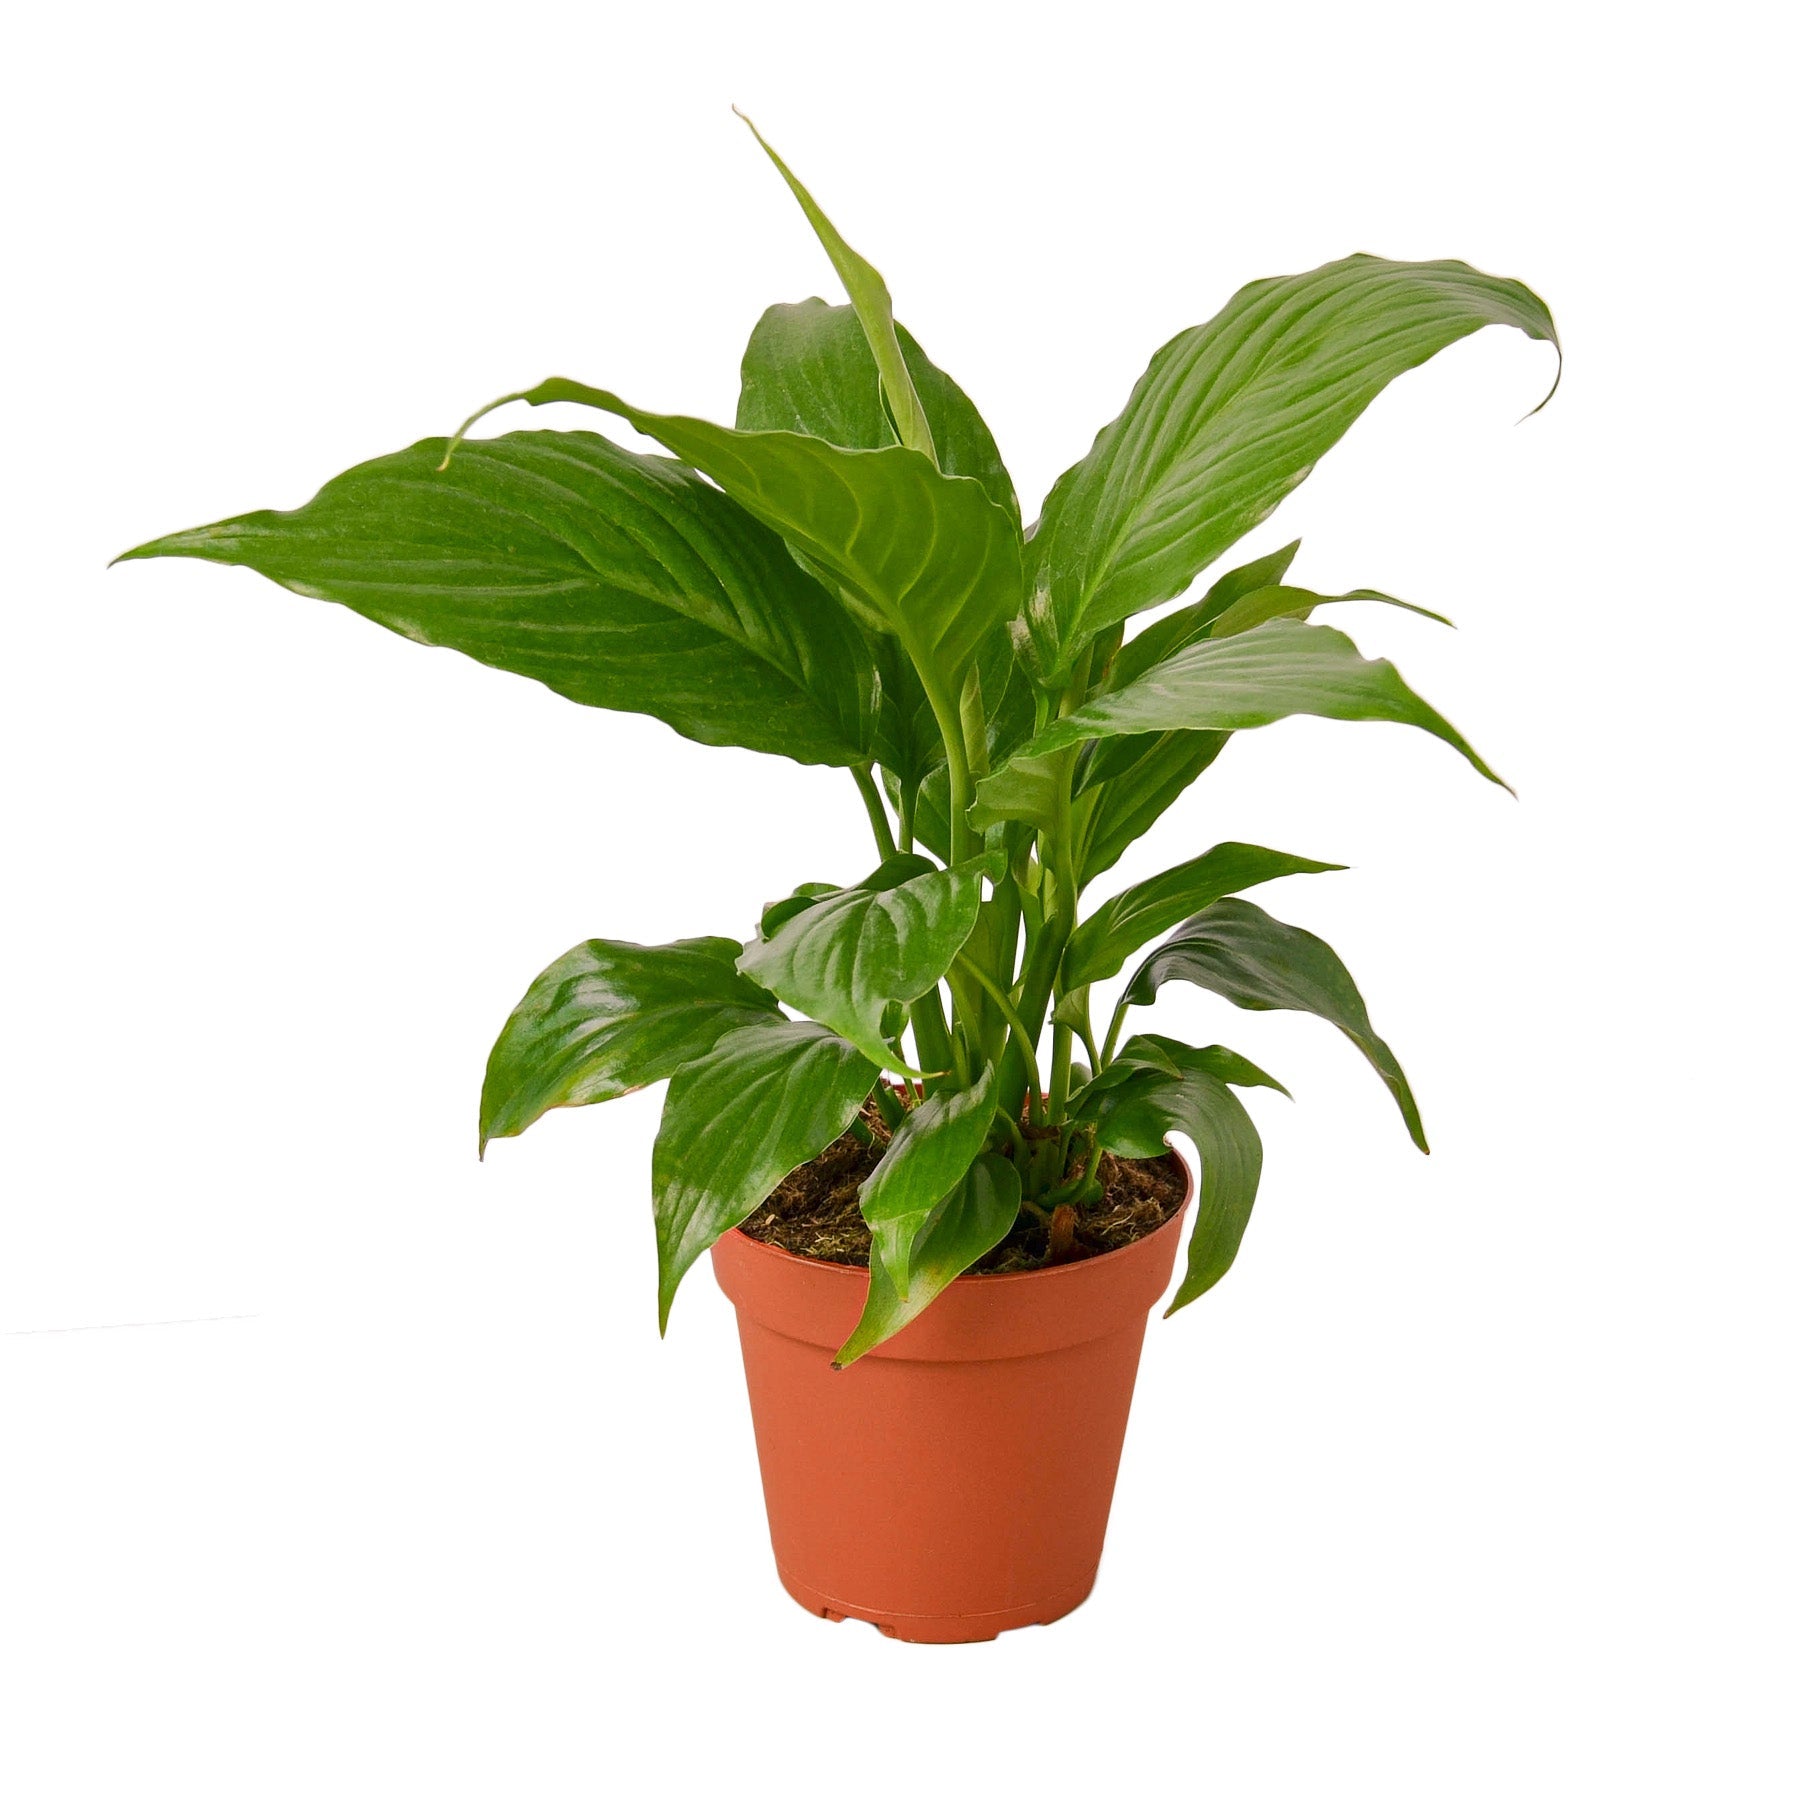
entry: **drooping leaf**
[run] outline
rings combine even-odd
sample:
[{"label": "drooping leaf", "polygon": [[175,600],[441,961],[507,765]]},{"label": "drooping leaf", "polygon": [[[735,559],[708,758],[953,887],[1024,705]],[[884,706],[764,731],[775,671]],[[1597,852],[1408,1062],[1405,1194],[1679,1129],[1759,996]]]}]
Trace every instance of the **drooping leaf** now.
[{"label": "drooping leaf", "polygon": [[152,541],[126,557],[182,556],[248,566],[302,595],[335,601],[416,642],[451,647],[487,664],[530,677],[581,704],[651,714],[693,740],[783,754],[803,762],[850,765],[871,755],[874,694],[867,650],[835,601],[797,567],[779,537],[710,484],[665,459],[637,456],[592,433],[527,432],[465,445],[448,471],[438,471],[447,444],[433,439],[346,471],[297,511],[253,513]]},{"label": "drooping leaf", "polygon": [[1390,605],[1451,627],[1453,622],[1440,613],[1371,589],[1359,589],[1336,595],[1324,595],[1302,588],[1276,584],[1244,596],[1211,621],[1206,635],[1215,640],[1238,635],[1277,617],[1295,617],[1305,622],[1316,607],[1351,602],[1372,602]]},{"label": "drooping leaf", "polygon": [[901,1300],[909,1297],[913,1246],[938,1204],[961,1182],[982,1149],[994,1117],[994,1070],[989,1066],[971,1087],[932,1094],[906,1115],[876,1167],[859,1191],[860,1209],[871,1230],[877,1250]]},{"label": "drooping leaf", "polygon": [[1262,1142],[1246,1110],[1226,1082],[1204,1068],[1197,1053],[1188,1053],[1180,1077],[1173,1080],[1152,1072],[1117,1089],[1096,1133],[1099,1146],[1125,1158],[1160,1155],[1170,1134],[1180,1130],[1192,1139],[1201,1159],[1198,1211],[1189,1243],[1187,1269],[1167,1312],[1172,1314],[1206,1291],[1226,1273],[1235,1258],[1256,1197],[1262,1165]]},{"label": "drooping leaf", "polygon": [[835,1367],[845,1368],[911,1323],[949,1284],[1007,1236],[1017,1216],[1021,1197],[1020,1177],[1012,1161],[999,1155],[980,1156],[954,1190],[937,1206],[912,1243],[910,1284],[903,1299],[877,1248],[872,1249],[868,1298],[856,1328],[836,1356]]},{"label": "drooping leaf", "polygon": [[[879,373],[854,309],[814,299],[767,308],[752,334],[743,358],[736,424],[739,431],[788,431],[817,436],[846,449],[877,449],[898,441],[882,403]],[[996,443],[977,409],[954,380],[931,362],[904,326],[895,324],[896,337],[929,426],[939,467],[945,474],[978,480],[993,503],[1019,521],[1019,503]]]},{"label": "drooping leaf", "polygon": [[1486,778],[1505,786],[1454,727],[1409,688],[1389,661],[1364,659],[1347,637],[1331,628],[1278,618],[1243,634],[1218,641],[1203,638],[1121,689],[1100,695],[1039,733],[1017,755],[1043,756],[1087,739],[1189,729],[1236,730],[1262,726],[1299,713],[1343,720],[1405,723],[1423,729],[1455,748]]},{"label": "drooping leaf", "polygon": [[1297,539],[1271,553],[1225,573],[1214,582],[1200,600],[1161,616],[1124,643],[1111,664],[1104,684],[1109,690],[1123,687],[1154,666],[1210,633],[1212,622],[1248,595],[1281,583],[1301,545]]},{"label": "drooping leaf", "polygon": [[810,1022],[774,1018],[738,1028],[721,1037],[706,1056],[679,1069],[669,1083],[651,1162],[659,1269],[659,1321],[665,1330],[674,1294],[686,1270],[718,1237],[747,1218],[784,1177],[841,1136],[874,1086],[878,1070],[843,1039]]},{"label": "drooping leaf", "polygon": [[1182,592],[1201,569],[1276,508],[1390,380],[1486,324],[1509,324],[1554,345],[1555,328],[1544,302],[1523,285],[1483,274],[1460,262],[1399,263],[1359,254],[1294,277],[1258,281],[1244,288],[1208,323],[1183,332],[1157,352],[1119,417],[1100,432],[1088,454],[1057,481],[1030,544],[1028,574],[1032,628],[1044,660],[1065,668],[1084,643],[1109,625]]},{"label": "drooping leaf", "polygon": [[796,198],[845,287],[880,377],[881,388],[901,443],[933,460],[937,460],[931,426],[911,377],[898,337],[889,290],[878,271],[846,243],[811,195],[747,117],[739,113]]},{"label": "drooping leaf", "polygon": [[1319,862],[1256,846],[1227,841],[1189,861],[1128,888],[1103,904],[1078,925],[1063,956],[1062,985],[1066,990],[1081,987],[1116,973],[1135,950],[1183,919],[1226,895],[1287,875],[1339,871],[1344,865]]},{"label": "drooping leaf", "polygon": [[1292,1010],[1309,1012],[1333,1024],[1357,1046],[1392,1094],[1418,1149],[1429,1151],[1417,1106],[1401,1066],[1386,1043],[1375,1032],[1355,983],[1335,951],[1319,937],[1275,919],[1249,901],[1228,897],[1195,915],[1148,955],[1133,974],[1124,997],[1133,1005],[1147,1005],[1166,982],[1177,979],[1199,985],[1249,1010]]},{"label": "drooping leaf", "polygon": [[770,936],[745,948],[738,965],[743,972],[793,1006],[841,1034],[873,1061],[910,1073],[881,1034],[882,1015],[890,1003],[910,1003],[941,979],[974,928],[981,897],[982,864],[976,862],[941,870],[921,856],[903,854],[889,859],[862,883],[835,891],[786,918]]},{"label": "drooping leaf", "polygon": [[697,938],[654,947],[596,938],[576,946],[540,973],[509,1017],[489,1056],[479,1109],[481,1149],[494,1137],[518,1135],[551,1108],[595,1103],[663,1079],[709,1051],[724,1033],[766,1017],[781,1017],[773,996],[736,970],[742,944],[727,938]]}]

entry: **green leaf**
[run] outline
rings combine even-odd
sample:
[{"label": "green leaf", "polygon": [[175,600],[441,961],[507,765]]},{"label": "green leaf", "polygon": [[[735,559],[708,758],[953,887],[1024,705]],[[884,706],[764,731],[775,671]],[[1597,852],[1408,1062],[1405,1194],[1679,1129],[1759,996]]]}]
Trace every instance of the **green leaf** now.
[{"label": "green leaf", "polygon": [[880,273],[847,244],[807,190],[744,114],[739,113],[795,196],[846,289],[879,372],[881,385],[900,443],[936,461],[932,431],[899,344],[889,291]]},{"label": "green leaf", "polygon": [[1084,643],[1110,625],[1182,592],[1201,569],[1275,508],[1393,378],[1486,324],[1507,324],[1554,345],[1555,327],[1543,302],[1527,288],[1451,261],[1402,264],[1360,254],[1297,276],[1258,281],[1244,288],[1208,323],[1183,332],[1157,352],[1119,417],[1100,432],[1087,456],[1058,479],[1030,544],[1028,575],[1033,631],[1045,660],[1065,668]]},{"label": "green leaf", "polygon": [[1337,595],[1322,595],[1303,588],[1275,585],[1244,596],[1211,621],[1207,636],[1216,640],[1240,634],[1277,617],[1296,616],[1304,622],[1317,606],[1362,601],[1391,605],[1452,627],[1453,622],[1441,614],[1372,589],[1360,589]]},{"label": "green leaf", "polygon": [[1415,1144],[1423,1153],[1429,1150],[1413,1093],[1393,1052],[1374,1031],[1355,983],[1334,950],[1315,935],[1277,920],[1248,901],[1229,897],[1198,913],[1149,954],[1130,979],[1124,998],[1133,1005],[1147,1005],[1169,980],[1184,980],[1219,994],[1245,1009],[1307,1011],[1338,1027],[1365,1056],[1393,1095]]},{"label": "green leaf", "polygon": [[818,1025],[775,1018],[741,1027],[722,1036],[703,1059],[683,1066],[670,1081],[652,1157],[652,1178],[659,1267],[659,1322],[665,1331],[674,1294],[687,1269],[721,1235],[747,1218],[784,1177],[843,1135],[875,1084],[878,1071],[849,1044]]},{"label": "green leaf", "polygon": [[1136,949],[1189,915],[1227,895],[1286,875],[1338,871],[1344,866],[1319,862],[1248,844],[1226,842],[1185,863],[1128,888],[1099,907],[1075,929],[1063,957],[1062,988],[1076,989],[1116,973]]},{"label": "green leaf", "polygon": [[1170,1080],[1153,1072],[1120,1088],[1096,1135],[1099,1146],[1127,1158],[1160,1155],[1171,1132],[1182,1131],[1193,1141],[1201,1159],[1197,1218],[1189,1242],[1187,1269],[1165,1316],[1185,1306],[1219,1281],[1234,1261],[1258,1192],[1262,1163],[1262,1142],[1249,1115],[1225,1081],[1204,1069],[1199,1053],[1189,1052],[1179,1080]]},{"label": "green leaf", "polygon": [[1086,777],[1078,773],[1076,793],[1094,792],[1078,856],[1078,879],[1084,884],[1113,866],[1128,846],[1147,831],[1221,752],[1233,734],[1225,731],[1176,731],[1135,737],[1098,740],[1091,746],[1096,752],[1131,751],[1125,768],[1114,772],[1097,754]]},{"label": "green leaf", "polygon": [[941,870],[924,858],[905,854],[888,859],[864,882],[819,899],[786,919],[767,939],[748,945],[738,963],[740,970],[807,1015],[831,1027],[874,1061],[914,1075],[881,1036],[882,1013],[890,1002],[910,1003],[940,981],[974,928],[981,897],[981,862]]},{"label": "green leaf", "polygon": [[1204,639],[1177,653],[1122,689],[1102,694],[1038,734],[1016,757],[1044,756],[1087,739],[1186,729],[1235,730],[1263,726],[1298,713],[1342,720],[1397,722],[1421,728],[1457,749],[1481,775],[1505,786],[1454,727],[1407,686],[1390,661],[1363,659],[1350,639],[1331,628],[1278,619],[1222,641]]},{"label": "green leaf", "polygon": [[1118,1061],[1129,1061],[1143,1068],[1172,1067],[1177,1074],[1184,1068],[1197,1068],[1235,1087],[1269,1087],[1291,1099],[1291,1094],[1284,1084],[1239,1053],[1221,1045],[1194,1047],[1158,1034],[1137,1034],[1120,1050]]},{"label": "green leaf", "polygon": [[[765,939],[772,936],[789,919],[804,911],[818,900],[840,891],[834,883],[806,882],[799,885],[788,895],[763,907],[759,920],[759,936]],[[732,950],[734,959],[742,951],[743,945],[733,943]]]},{"label": "green leaf", "polygon": [[1104,685],[1110,690],[1125,686],[1156,664],[1210,633],[1212,622],[1245,597],[1268,587],[1280,584],[1299,549],[1298,538],[1278,550],[1232,570],[1217,579],[1199,601],[1160,617],[1122,645],[1109,667]]},{"label": "green leaf", "polygon": [[874,684],[865,647],[832,598],[798,569],[780,538],[696,474],[662,459],[634,455],[591,433],[528,432],[467,444],[448,471],[439,473],[446,442],[435,439],[352,468],[297,511],[253,513],[152,541],[126,557],[184,556],[250,567],[300,594],[339,603],[416,642],[451,647],[479,661],[535,679],[581,704],[651,714],[696,741],[783,754],[802,762],[850,765],[870,757]]},{"label": "green leaf", "polygon": [[933,1094],[906,1115],[877,1166],[859,1190],[860,1208],[900,1299],[906,1299],[910,1291],[913,1247],[937,1205],[962,1181],[984,1144],[994,1117],[994,1071],[991,1065],[971,1087]]},{"label": "green leaf", "polygon": [[1021,1197],[1020,1177],[1012,1162],[1003,1156],[985,1155],[978,1158],[958,1186],[938,1204],[913,1243],[911,1277],[907,1294],[903,1299],[878,1250],[872,1248],[868,1297],[858,1325],[836,1356],[835,1367],[845,1368],[911,1323],[955,1279],[1007,1236],[1017,1216]]},{"label": "green leaf", "polygon": [[779,1013],[774,997],[736,971],[741,944],[727,938],[698,938],[657,946],[596,939],[577,945],[541,972],[514,1009],[489,1055],[480,1106],[480,1149],[493,1137],[518,1135],[549,1109],[604,1101],[667,1077],[710,1050],[725,1032]]},{"label": "green leaf", "polygon": [[877,450],[845,450],[816,437],[787,432],[740,432],[699,419],[645,412],[607,391],[554,377],[515,398],[537,405],[566,400],[612,412],[699,469],[839,586],[840,595],[866,626],[896,635],[923,677],[942,686],[952,707],[964,673],[985,635],[1018,614],[1022,593],[1020,536],[1014,519],[993,504],[978,481],[942,474],[928,458],[901,444]]},{"label": "green leaf", "polygon": [[972,825],[981,830],[1012,820],[1024,821],[1040,829],[1049,829],[1054,822],[1060,789],[1057,763],[1051,759],[1017,755],[995,772],[976,783],[976,797],[967,814]]},{"label": "green leaf", "polygon": [[[846,449],[878,449],[897,441],[883,404],[878,370],[854,310],[815,299],[769,307],[758,322],[743,356],[736,425],[740,431],[788,431],[817,436]],[[899,346],[924,411],[942,472],[979,481],[994,504],[1019,521],[1019,502],[995,441],[977,409],[956,382],[931,362],[905,327],[895,324]]]}]

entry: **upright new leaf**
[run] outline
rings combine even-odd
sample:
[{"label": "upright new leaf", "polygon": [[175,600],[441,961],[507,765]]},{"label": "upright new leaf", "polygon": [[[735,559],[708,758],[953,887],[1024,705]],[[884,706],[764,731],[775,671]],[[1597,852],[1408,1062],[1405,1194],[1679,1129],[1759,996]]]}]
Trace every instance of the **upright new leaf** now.
[{"label": "upright new leaf", "polygon": [[741,1027],[720,1038],[707,1056],[680,1069],[670,1081],[652,1157],[652,1183],[659,1265],[659,1320],[665,1330],[674,1294],[686,1270],[716,1239],[750,1215],[784,1177],[841,1136],[874,1086],[878,1071],[848,1043],[818,1025],[775,1018]]},{"label": "upright new leaf", "polygon": [[977,1159],[958,1186],[940,1203],[912,1243],[911,1280],[904,1298],[877,1249],[872,1247],[869,1290],[862,1317],[834,1361],[842,1370],[911,1323],[956,1278],[1006,1237],[1018,1215],[1021,1197],[1020,1173],[1008,1158],[985,1154]]},{"label": "upright new leaf", "polygon": [[994,1070],[989,1066],[971,1087],[933,1094],[911,1110],[895,1132],[878,1165],[859,1190],[860,1207],[882,1261],[902,1300],[910,1293],[913,1246],[939,1203],[961,1182],[982,1149],[994,1117]]},{"label": "upright new leaf", "polygon": [[898,337],[889,291],[880,273],[846,243],[811,195],[747,117],[741,115],[799,203],[845,287],[879,372],[881,385],[900,443],[937,461],[931,427],[913,383]]},{"label": "upright new leaf", "polygon": [[302,595],[337,602],[416,642],[450,647],[485,663],[530,677],[581,704],[651,714],[694,740],[784,754],[802,762],[849,765],[869,758],[874,684],[866,647],[833,599],[799,569],[777,535],[695,473],[662,459],[634,455],[591,433],[529,432],[468,444],[444,472],[445,441],[432,439],[340,474],[297,511],[253,513],[152,541],[126,557],[182,556],[248,566]]},{"label": "upright new leaf", "polygon": [[1067,992],[1116,973],[1140,946],[1189,915],[1247,887],[1292,874],[1338,871],[1342,867],[1242,843],[1230,842],[1218,845],[1198,857],[1124,890],[1095,910],[1074,931],[1063,957],[1061,987]]},{"label": "upright new leaf", "polygon": [[480,1140],[483,1151],[491,1137],[518,1135],[550,1108],[600,1102],[667,1077],[710,1050],[723,1033],[780,1013],[773,996],[736,971],[742,944],[726,938],[699,938],[658,946],[595,939],[576,946],[540,973],[511,1014],[490,1053],[481,1097]]},{"label": "upright new leaf", "polygon": [[1275,509],[1391,379],[1487,324],[1508,324],[1555,344],[1555,328],[1544,302],[1519,283],[1488,276],[1460,262],[1399,263],[1359,254],[1301,275],[1260,281],[1243,288],[1212,321],[1182,333],[1157,352],[1119,417],[1100,432],[1088,454],[1056,482],[1030,545],[1031,622],[1045,658],[1066,665],[1085,642],[1109,625],[1182,592],[1205,565]]},{"label": "upright new leaf", "polygon": [[791,1005],[835,1030],[875,1062],[905,1069],[881,1032],[882,1018],[889,1004],[914,1001],[942,978],[974,928],[981,898],[982,868],[977,863],[941,870],[922,857],[902,854],[888,860],[861,884],[836,891],[789,915],[769,937],[745,948],[738,968]]},{"label": "upright new leaf", "polygon": [[1317,936],[1277,920],[1248,901],[1229,897],[1200,912],[1149,954],[1134,973],[1124,998],[1133,1005],[1147,1005],[1166,982],[1179,979],[1204,987],[1249,1010],[1293,1010],[1309,1012],[1333,1024],[1355,1044],[1391,1091],[1416,1146],[1429,1151],[1418,1110],[1403,1070],[1389,1047],[1374,1031],[1355,983],[1335,951]]},{"label": "upright new leaf", "polygon": [[[877,449],[898,441],[882,401],[880,376],[854,309],[814,299],[768,307],[753,332],[743,356],[736,426],[741,431],[788,431],[817,436],[846,449]],[[945,474],[978,480],[994,503],[1018,521],[1020,506],[992,433],[969,398],[951,377],[933,364],[904,326],[895,324],[896,337],[929,426],[939,467]]]},{"label": "upright new leaf", "polygon": [[1041,757],[1083,740],[1179,730],[1235,730],[1263,726],[1297,713],[1342,720],[1404,723],[1424,730],[1457,749],[1485,778],[1505,786],[1454,727],[1409,688],[1390,661],[1363,659],[1350,639],[1331,628],[1279,618],[1234,637],[1196,641],[1121,689],[1101,694],[1041,732],[1017,753],[1019,757]]}]

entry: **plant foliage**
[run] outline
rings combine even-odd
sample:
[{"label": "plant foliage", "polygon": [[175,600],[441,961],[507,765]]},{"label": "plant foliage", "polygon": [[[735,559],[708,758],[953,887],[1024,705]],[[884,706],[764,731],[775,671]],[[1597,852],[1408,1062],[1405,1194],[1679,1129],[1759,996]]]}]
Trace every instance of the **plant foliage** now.
[{"label": "plant foliage", "polygon": [[[521,1132],[546,1111],[669,1081],[652,1164],[661,1319],[692,1261],[879,1101],[892,1134],[860,1197],[874,1239],[868,1304],[840,1362],[880,1345],[1009,1232],[1021,1209],[1093,1203],[1101,1153],[1145,1158],[1183,1132],[1200,1152],[1199,1208],[1176,1307],[1217,1282],[1235,1258],[1258,1188],[1263,1148],[1237,1088],[1280,1085],[1237,1053],[1144,1034],[1119,1043],[1126,1012],[1185,980],[1247,1008],[1306,1010],[1339,1027],[1387,1085],[1418,1148],[1427,1147],[1412,1089],[1333,949],[1240,897],[1252,885],[1339,866],[1253,845],[1224,842],[1084,909],[1085,892],[1216,758],[1231,735],[1297,715],[1414,725],[1498,779],[1450,722],[1314,611],[1352,601],[1406,605],[1370,588],[1326,596],[1289,582],[1295,544],[1223,574],[1197,599],[1126,629],[1183,591],[1296,486],[1390,380],[1489,323],[1556,344],[1551,314],[1531,290],[1456,262],[1397,262],[1361,255],[1251,286],[1156,353],[1121,413],[1056,483],[1029,531],[992,435],[967,397],[895,319],[887,286],[771,149],[850,300],[771,306],[750,336],[733,426],[643,410],[604,389],[558,376],[507,399],[583,403],[662,443],[673,458],[637,455],[588,430],[429,440],[346,471],[294,512],[259,512],[160,538],[127,553],[237,563],[408,636],[535,679],[579,704],[649,713],[688,738],[845,768],[861,793],[879,864],[851,886],[812,882],[766,908],[754,937],[576,945],[534,980],[495,1043],[481,1097],[480,1142]],[[1133,961],[1101,1042],[1091,1026],[1093,990]]]}]

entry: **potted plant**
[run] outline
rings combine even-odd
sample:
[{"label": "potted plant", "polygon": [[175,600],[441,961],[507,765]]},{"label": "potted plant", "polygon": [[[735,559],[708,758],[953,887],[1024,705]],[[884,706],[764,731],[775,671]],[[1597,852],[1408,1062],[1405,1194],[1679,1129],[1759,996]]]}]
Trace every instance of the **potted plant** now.
[{"label": "potted plant", "polygon": [[[588,430],[428,440],[344,472],[295,512],[259,512],[161,538],[127,553],[241,564],[412,637],[532,678],[578,703],[649,713],[687,737],[846,769],[868,811],[874,866],[847,884],[809,881],[764,907],[756,932],[648,946],[598,938],[575,946],[534,980],[494,1044],[481,1097],[480,1142],[521,1132],[545,1112],[668,1080],[652,1165],[660,1319],[703,1251],[737,1308],[778,1568],[803,1605],[917,1640],[961,1641],[1060,1616],[1086,1596],[1097,1565],[1147,1311],[1167,1285],[1192,1184],[1166,1139],[1181,1131],[1199,1150],[1198,1206],[1172,1313],[1208,1290],[1232,1264],[1258,1189],[1261,1143],[1236,1089],[1280,1084],[1237,1052],[1122,1028],[1167,982],[1193,982],[1247,1008],[1309,1011],[1337,1026],[1376,1070],[1421,1151],[1426,1139],[1406,1078],[1334,951],[1242,895],[1263,882],[1338,866],[1246,843],[1222,843],[1084,909],[1086,891],[1240,732],[1296,714],[1414,724],[1498,780],[1454,726],[1317,613],[1341,601],[1406,604],[1369,589],[1321,595],[1288,579],[1297,544],[1253,560],[1127,636],[1136,617],[1175,598],[1299,483],[1389,380],[1490,322],[1556,343],[1550,313],[1530,290],[1455,262],[1402,263],[1361,255],[1243,288],[1216,317],[1170,341],[1028,530],[992,436],[968,398],[895,320],[887,288],[771,150],[850,298],[771,307],[750,336],[734,427],[646,411],[607,391],[558,377],[508,400],[583,402],[661,442],[674,459],[635,454]],[[1130,969],[1108,1014],[1095,990]]]}]

